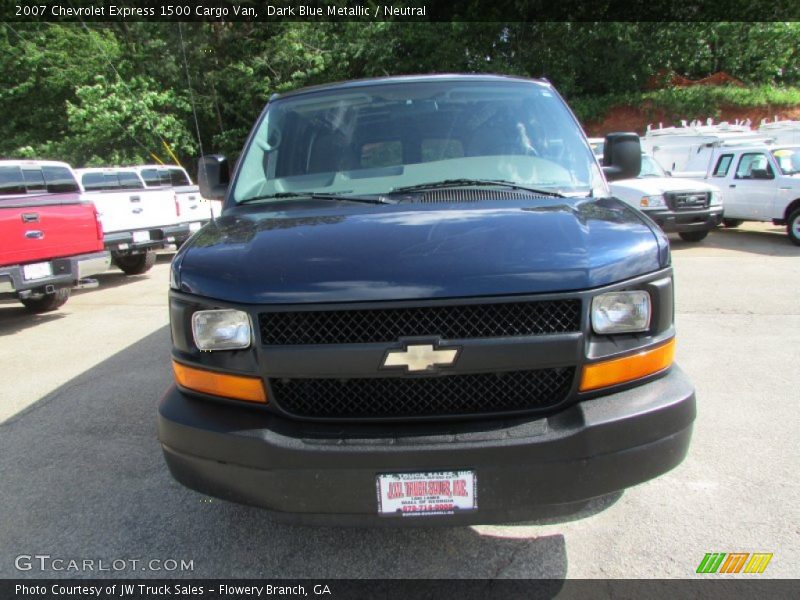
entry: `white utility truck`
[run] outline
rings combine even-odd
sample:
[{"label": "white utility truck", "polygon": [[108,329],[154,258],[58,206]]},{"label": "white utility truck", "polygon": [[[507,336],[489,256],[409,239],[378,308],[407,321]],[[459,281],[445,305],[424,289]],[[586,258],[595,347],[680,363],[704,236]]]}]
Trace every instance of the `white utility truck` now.
[{"label": "white utility truck", "polygon": [[771,137],[763,132],[752,131],[749,122],[731,124],[726,122],[715,124],[709,120],[705,126],[697,122],[687,123],[683,121],[681,127],[665,127],[653,128],[649,126],[645,135],[641,139],[642,150],[656,159],[668,172],[707,171],[713,152],[713,147],[722,144],[749,144],[770,141]]},{"label": "white utility truck", "polygon": [[777,117],[774,121],[762,120],[758,130],[760,134],[770,136],[776,144],[789,145],[800,145],[800,120],[778,120]]},{"label": "white utility truck", "polygon": [[713,146],[713,155],[708,170],[698,173],[687,172],[684,176],[712,183],[720,187],[723,192],[725,210],[723,223],[728,227],[736,227],[744,221],[770,221],[778,225],[785,225],[790,239],[794,244],[800,245],[800,145],[737,144],[725,145]]}]

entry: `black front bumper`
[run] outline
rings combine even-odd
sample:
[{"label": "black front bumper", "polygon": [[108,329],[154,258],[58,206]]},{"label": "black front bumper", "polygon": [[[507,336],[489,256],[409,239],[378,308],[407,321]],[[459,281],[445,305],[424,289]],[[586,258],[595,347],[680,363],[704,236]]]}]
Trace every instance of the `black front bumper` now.
[{"label": "black front bumper", "polygon": [[723,216],[723,206],[715,206],[710,208],[691,210],[674,211],[670,210],[649,210],[644,212],[659,225],[665,233],[677,233],[710,230],[721,224]]},{"label": "black front bumper", "polygon": [[[304,524],[347,525],[458,525],[521,521],[566,512],[563,508],[655,478],[679,464],[688,451],[695,411],[695,395],[691,383],[676,365],[667,375],[640,386],[578,403],[548,418],[507,420],[499,422],[423,425],[363,425],[303,423],[272,415],[259,409],[196,399],[171,387],[160,402],[158,420],[159,436],[170,471],[179,482],[204,494],[266,508],[277,518]],[[473,469],[477,478],[477,510],[448,516],[398,517],[377,515],[376,477],[383,473],[445,471]]]}]

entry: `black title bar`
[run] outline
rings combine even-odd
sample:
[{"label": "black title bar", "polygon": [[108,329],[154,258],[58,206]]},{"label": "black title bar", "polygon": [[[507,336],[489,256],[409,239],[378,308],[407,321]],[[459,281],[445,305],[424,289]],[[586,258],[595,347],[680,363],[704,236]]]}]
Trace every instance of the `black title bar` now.
[{"label": "black title bar", "polygon": [[83,21],[198,21],[221,22],[340,21],[368,22],[373,21],[477,21],[490,22],[567,21],[581,22],[604,21],[712,21],[800,21],[800,1],[792,0],[688,0],[681,2],[670,0],[559,0],[496,0],[492,2],[473,0],[411,0],[378,2],[370,0],[138,0],[4,0],[0,14],[0,22],[46,21],[78,22]]}]

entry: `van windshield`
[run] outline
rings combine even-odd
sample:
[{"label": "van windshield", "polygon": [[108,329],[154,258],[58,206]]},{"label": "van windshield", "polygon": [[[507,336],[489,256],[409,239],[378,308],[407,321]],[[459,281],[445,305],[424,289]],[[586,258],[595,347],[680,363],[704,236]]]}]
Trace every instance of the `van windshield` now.
[{"label": "van windshield", "polygon": [[588,143],[563,101],[547,84],[523,81],[436,80],[420,82],[387,82],[364,86],[317,91],[271,101],[242,157],[232,196],[236,202],[311,194],[337,194],[344,195],[389,194],[393,189],[457,179],[500,180],[568,195],[604,195],[606,185]]}]

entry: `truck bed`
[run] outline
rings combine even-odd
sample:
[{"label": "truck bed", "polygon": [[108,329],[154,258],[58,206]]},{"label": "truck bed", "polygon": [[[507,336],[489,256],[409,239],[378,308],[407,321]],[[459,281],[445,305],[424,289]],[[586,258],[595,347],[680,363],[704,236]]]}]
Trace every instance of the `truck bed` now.
[{"label": "truck bed", "polygon": [[172,190],[166,189],[138,189],[119,191],[97,191],[85,192],[84,198],[91,201],[96,205],[104,230],[106,234],[124,231],[133,231],[172,225],[178,222],[175,200]]},{"label": "truck bed", "polygon": [[76,194],[41,195],[37,196],[28,195],[0,197],[0,237],[3,241],[0,251],[0,266],[19,264],[94,252],[103,250],[102,232],[98,227],[95,215],[95,207],[89,202],[84,201]]}]

